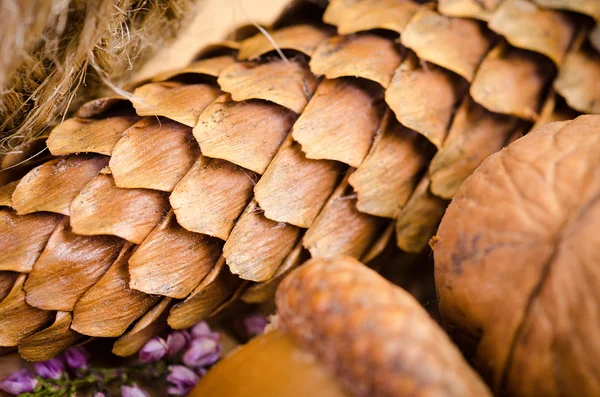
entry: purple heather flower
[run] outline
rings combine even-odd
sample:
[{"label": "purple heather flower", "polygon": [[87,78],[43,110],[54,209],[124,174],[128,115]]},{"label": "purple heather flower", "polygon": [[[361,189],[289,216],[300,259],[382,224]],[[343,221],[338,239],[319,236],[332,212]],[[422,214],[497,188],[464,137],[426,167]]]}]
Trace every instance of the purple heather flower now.
[{"label": "purple heather flower", "polygon": [[213,332],[210,328],[206,322],[198,322],[190,331],[191,339],[208,338],[206,337],[216,340],[220,340],[220,334],[217,332]]},{"label": "purple heather flower", "polygon": [[212,332],[210,328],[207,323],[203,321],[196,324],[191,328],[190,333],[193,339],[194,339],[208,335],[212,334]]},{"label": "purple heather flower", "polygon": [[38,385],[38,381],[32,373],[27,369],[22,369],[12,373],[0,383],[0,389],[10,394],[14,395],[18,395],[22,393],[33,392]]},{"label": "purple heather flower", "polygon": [[139,357],[140,361],[144,363],[148,363],[158,361],[164,357],[167,351],[167,343],[162,338],[158,337],[154,337],[145,344],[139,352]]},{"label": "purple heather flower", "polygon": [[131,386],[121,386],[120,390],[121,392],[121,396],[124,397],[150,397],[148,393],[139,387],[135,383]]},{"label": "purple heather flower", "polygon": [[269,322],[265,316],[258,314],[252,314],[243,318],[241,321],[245,335],[249,338],[254,337],[263,333],[265,329]]},{"label": "purple heather flower", "polygon": [[167,380],[170,384],[167,390],[168,393],[172,395],[181,396],[187,395],[199,380],[199,376],[192,370],[182,365],[173,365],[168,367],[169,371],[167,378]]},{"label": "purple heather flower", "polygon": [[85,348],[81,346],[77,347],[74,347],[67,350],[64,354],[68,367],[73,370],[84,369],[88,369],[89,355]]},{"label": "purple heather flower", "polygon": [[201,379],[208,371],[207,369],[202,367],[197,367],[199,368],[195,368],[194,371]]},{"label": "purple heather flower", "polygon": [[221,351],[221,344],[218,339],[213,338],[209,336],[204,337],[193,340],[183,356],[183,362],[190,367],[201,367],[213,364],[219,359]]},{"label": "purple heather flower", "polygon": [[166,343],[167,345],[167,356],[172,357],[176,355],[187,346],[187,345],[191,340],[190,334],[186,331],[174,331],[168,335]]},{"label": "purple heather flower", "polygon": [[61,378],[65,371],[65,367],[64,363],[60,358],[56,357],[46,361],[33,364],[36,373],[43,378],[49,379],[53,379],[57,380]]},{"label": "purple heather flower", "polygon": [[93,397],[107,397],[105,393],[101,392],[97,392],[93,394]]}]

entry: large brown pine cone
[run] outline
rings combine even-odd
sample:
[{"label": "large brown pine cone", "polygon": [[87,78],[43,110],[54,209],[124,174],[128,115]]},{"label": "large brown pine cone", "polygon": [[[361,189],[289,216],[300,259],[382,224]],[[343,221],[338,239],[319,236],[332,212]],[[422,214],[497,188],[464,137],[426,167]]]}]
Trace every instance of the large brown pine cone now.
[{"label": "large brown pine cone", "polygon": [[[185,69],[158,76],[136,87],[131,98],[103,98],[89,103],[53,130],[46,144],[55,157],[0,190],[0,319],[0,346],[15,347],[29,360],[43,360],[87,336],[119,337],[113,351],[121,355],[132,354],[150,337],[168,324],[175,328],[186,327],[237,300],[256,301],[269,296],[280,278],[299,261],[305,248],[314,258],[345,254],[367,261],[378,255],[395,231],[398,248],[408,252],[421,252],[435,231],[447,204],[465,178],[488,156],[533,127],[600,109],[600,56],[588,38],[595,19],[600,17],[597,1],[451,0],[421,4],[408,1],[380,0],[332,1],[324,8],[314,1],[295,2],[269,29],[270,37],[242,28],[235,39],[215,44],[199,54],[198,60]],[[1,160],[13,165],[15,156]]]}]

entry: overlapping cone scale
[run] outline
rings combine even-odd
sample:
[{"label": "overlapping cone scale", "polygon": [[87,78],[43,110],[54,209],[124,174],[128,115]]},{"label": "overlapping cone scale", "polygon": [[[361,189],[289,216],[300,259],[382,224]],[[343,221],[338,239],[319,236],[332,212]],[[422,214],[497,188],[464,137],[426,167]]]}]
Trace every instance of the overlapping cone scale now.
[{"label": "overlapping cone scale", "polygon": [[[236,39],[208,46],[188,68],[159,75],[135,88],[131,101],[118,97],[102,98],[88,103],[52,131],[46,145],[54,157],[26,173],[22,166],[3,172],[0,193],[0,305],[1,346],[18,346],[29,360],[41,360],[86,336],[120,336],[113,351],[122,355],[132,354],[151,336],[168,325],[179,328],[219,311],[238,298],[254,302],[269,296],[281,278],[308,253],[319,258],[346,254],[362,260],[373,258],[394,235],[400,250],[422,252],[461,182],[488,156],[535,126],[599,111],[600,92],[597,88],[600,65],[597,28],[592,29],[599,16],[596,1],[542,0],[442,0],[436,2],[331,0],[325,9],[311,1],[296,1],[269,29],[279,51],[252,27],[239,30]],[[3,169],[20,161],[21,157],[8,155],[0,160]],[[106,308],[106,301],[124,310],[118,314]]]}]

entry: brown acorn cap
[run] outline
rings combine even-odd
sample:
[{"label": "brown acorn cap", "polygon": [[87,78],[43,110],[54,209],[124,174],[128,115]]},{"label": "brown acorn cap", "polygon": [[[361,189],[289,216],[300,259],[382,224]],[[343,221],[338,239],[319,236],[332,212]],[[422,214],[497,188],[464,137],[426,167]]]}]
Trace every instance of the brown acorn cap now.
[{"label": "brown acorn cap", "polygon": [[[350,396],[367,397],[434,396],[491,396],[487,387],[470,367],[446,335],[411,295],[389,282],[351,257],[337,257],[329,259],[312,259],[285,278],[278,288],[276,299],[279,316],[275,324],[276,329],[252,341],[219,363],[201,380],[190,396],[224,395],[235,397],[258,395],[296,397],[312,395],[327,397]],[[242,371],[246,374],[243,382],[226,381]]]}]

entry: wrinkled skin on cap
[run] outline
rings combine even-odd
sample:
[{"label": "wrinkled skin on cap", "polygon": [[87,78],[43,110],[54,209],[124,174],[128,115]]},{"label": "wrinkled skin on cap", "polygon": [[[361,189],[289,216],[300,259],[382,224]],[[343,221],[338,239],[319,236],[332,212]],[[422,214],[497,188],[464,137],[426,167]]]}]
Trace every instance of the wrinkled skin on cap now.
[{"label": "wrinkled skin on cap", "polygon": [[484,375],[499,395],[518,396],[598,396],[600,390],[600,116],[582,116],[573,121],[552,123],[527,135],[500,152],[489,157],[462,186],[446,213],[439,229],[434,253],[436,282],[442,316],[446,327]]}]

